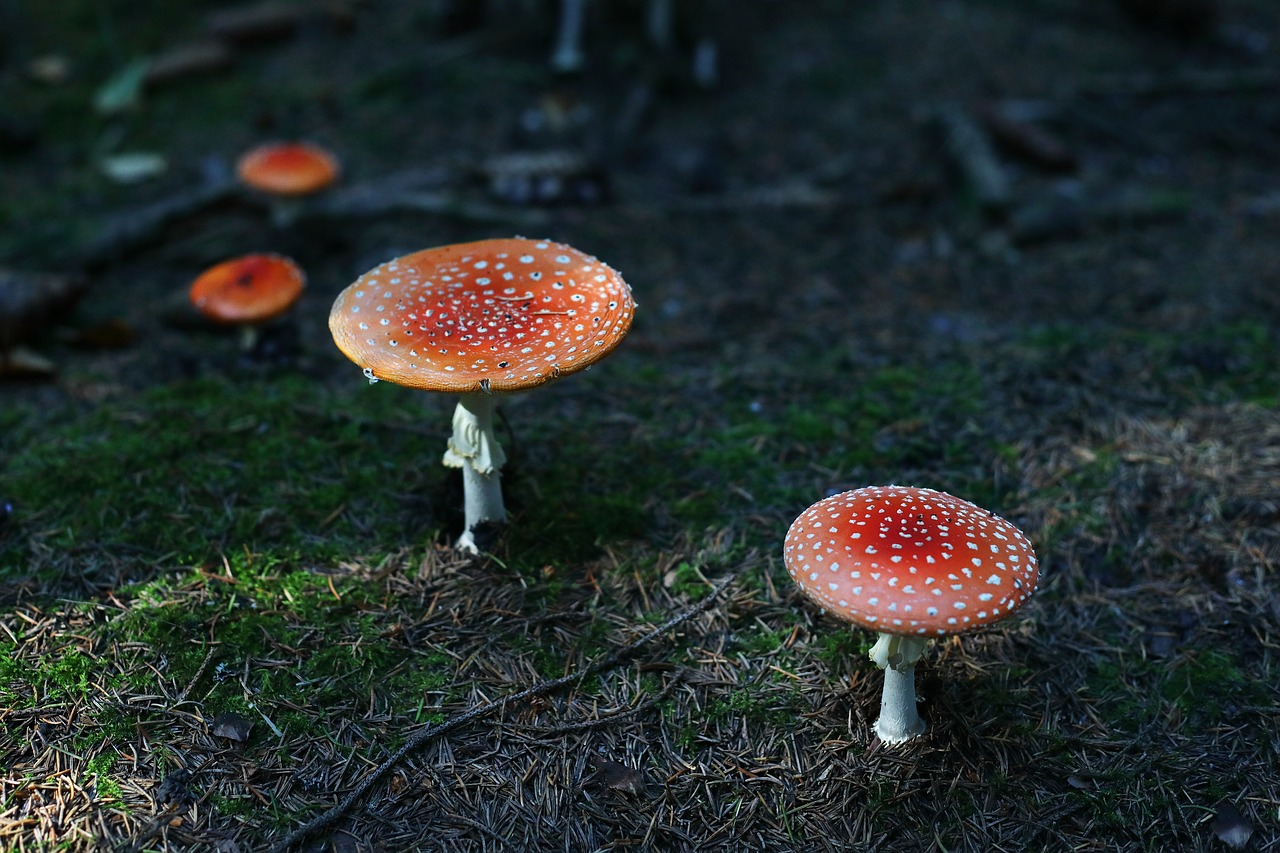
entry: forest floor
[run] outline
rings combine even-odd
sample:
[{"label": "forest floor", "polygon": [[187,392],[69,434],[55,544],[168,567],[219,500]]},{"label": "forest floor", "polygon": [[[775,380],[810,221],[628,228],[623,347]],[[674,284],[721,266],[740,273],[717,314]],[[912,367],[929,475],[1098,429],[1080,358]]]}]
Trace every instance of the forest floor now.
[{"label": "forest floor", "polygon": [[[230,20],[223,4],[65,2],[0,8],[0,340],[31,352],[0,381],[0,846],[14,850],[886,850],[1280,850],[1280,26],[1270,0],[1166,3],[984,0],[681,4],[665,46],[647,35],[641,2],[589,3],[584,71],[553,74],[547,3],[403,4],[372,0],[264,7]],[[603,363],[503,404],[509,527],[481,559],[451,550],[462,525],[458,473],[440,466],[453,400],[364,378],[333,346],[325,320],[336,293],[375,264],[422,247],[514,234],[562,240],[621,270],[640,304],[628,339]],[[1041,558],[1041,586],[1027,607],[991,630],[935,642],[916,672],[927,735],[890,748],[872,734],[882,677],[866,657],[873,638],[823,614],[791,585],[780,556],[787,525],[814,500],[880,482],[939,488],[986,506],[1024,529]],[[190,312],[185,290],[204,267],[250,250],[289,254],[308,272],[304,298],[249,351]],[[339,154],[343,177],[285,224],[230,176],[242,151],[273,138],[314,140]]]}]

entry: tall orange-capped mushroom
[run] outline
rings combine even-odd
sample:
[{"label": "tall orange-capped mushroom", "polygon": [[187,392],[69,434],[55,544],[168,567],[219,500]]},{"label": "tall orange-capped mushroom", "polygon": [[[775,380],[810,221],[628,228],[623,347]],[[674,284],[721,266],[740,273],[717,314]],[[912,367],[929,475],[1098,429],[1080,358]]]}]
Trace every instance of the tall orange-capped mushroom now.
[{"label": "tall orange-capped mushroom", "polygon": [[815,503],[793,522],[784,541],[784,564],[802,592],[835,616],[880,634],[869,656],[886,673],[880,713],[874,731],[885,743],[901,743],[927,730],[916,708],[914,668],[930,638],[975,630],[1003,619],[1023,605],[1035,591],[1039,567],[1030,541],[1015,525],[967,501],[933,489],[893,486],[868,486],[835,495]]},{"label": "tall orange-capped mushroom", "polygon": [[237,173],[242,183],[255,190],[273,197],[271,212],[274,223],[285,227],[298,215],[300,198],[317,192],[331,185],[338,178],[339,166],[336,157],[326,150],[314,144],[301,142],[277,142],[261,145],[245,153],[237,162]]},{"label": "tall orange-capped mushroom", "polygon": [[245,153],[237,163],[237,173],[243,183],[260,191],[287,196],[306,195],[327,187],[337,179],[338,163],[333,155],[317,145],[300,142],[280,142],[261,145]]},{"label": "tall orange-capped mushroom", "polygon": [[384,263],[360,277],[336,298],[328,320],[335,343],[372,381],[387,380],[413,388],[460,394],[444,464],[464,471],[465,527],[458,548],[476,553],[475,530],[479,524],[506,520],[499,478],[505,456],[493,430],[493,414],[500,394],[530,389],[586,368],[608,355],[627,334],[636,308],[630,289],[620,274],[599,260],[569,246],[544,240],[513,238],[480,241],[428,249]]},{"label": "tall orange-capped mushroom", "polygon": [[220,323],[238,325],[241,330],[241,345],[246,351],[253,348],[260,325],[284,313],[299,297],[305,285],[305,274],[292,260],[275,254],[248,254],[216,264],[197,277],[190,289],[190,298],[195,307],[208,318]]}]

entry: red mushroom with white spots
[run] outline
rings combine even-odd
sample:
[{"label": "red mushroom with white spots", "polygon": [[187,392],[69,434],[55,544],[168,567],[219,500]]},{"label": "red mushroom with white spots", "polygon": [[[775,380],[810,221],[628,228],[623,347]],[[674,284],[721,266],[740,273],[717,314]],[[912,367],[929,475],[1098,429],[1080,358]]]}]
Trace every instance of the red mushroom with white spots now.
[{"label": "red mushroom with white spots", "polygon": [[444,465],[463,468],[466,526],[457,547],[476,553],[475,528],[485,522],[498,523],[507,519],[498,476],[505,457],[493,430],[493,416],[500,394],[530,389],[586,368],[609,354],[629,331],[635,306],[629,287],[617,272],[595,258],[564,244],[512,237],[426,249],[379,265],[346,288],[335,300],[328,322],[336,344],[372,381],[387,380],[405,386],[460,395]]},{"label": "red mushroom with white spots", "polygon": [[1037,585],[1037,559],[1028,538],[1012,523],[960,498],[935,490],[891,485],[866,487],[838,494],[815,503],[793,522],[784,541],[784,563],[801,590],[830,613],[880,635],[869,656],[886,672],[880,715],[874,732],[886,743],[900,743],[924,733],[927,727],[917,711],[913,669],[931,638],[972,631],[1006,618],[1028,600]]}]

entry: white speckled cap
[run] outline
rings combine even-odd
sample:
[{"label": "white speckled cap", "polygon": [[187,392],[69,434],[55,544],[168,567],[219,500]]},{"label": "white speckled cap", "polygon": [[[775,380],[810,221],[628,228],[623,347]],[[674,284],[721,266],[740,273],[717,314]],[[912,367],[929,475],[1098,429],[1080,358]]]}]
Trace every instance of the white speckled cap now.
[{"label": "white speckled cap", "polygon": [[811,506],[794,521],[785,538],[784,561],[790,574],[803,591],[828,611],[870,630],[898,635],[945,635],[972,630],[1003,619],[1026,602],[1035,589],[1039,570],[1033,548],[1024,534],[1010,522],[960,498],[933,489],[892,486],[868,486],[829,497]]},{"label": "white speckled cap", "polygon": [[425,250],[379,265],[339,293],[328,320],[336,345],[371,377],[423,389],[467,393],[480,390],[515,391],[533,387],[585,368],[607,355],[627,334],[636,307],[629,288],[618,273],[600,261],[566,245],[541,240],[516,238],[480,241]]}]

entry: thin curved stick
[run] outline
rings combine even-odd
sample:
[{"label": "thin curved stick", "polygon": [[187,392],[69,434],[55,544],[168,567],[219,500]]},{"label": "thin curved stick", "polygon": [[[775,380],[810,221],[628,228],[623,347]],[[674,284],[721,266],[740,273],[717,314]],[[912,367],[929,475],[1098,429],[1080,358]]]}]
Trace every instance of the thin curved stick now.
[{"label": "thin curved stick", "polygon": [[401,747],[359,783],[351,792],[332,808],[291,833],[271,849],[271,853],[286,853],[316,833],[331,826],[347,813],[372,787],[380,781],[408,755],[419,749],[431,740],[473,722],[495,714],[512,703],[547,694],[618,666],[633,654],[659,637],[709,609],[737,576],[732,575],[716,585],[704,599],[669,618],[646,634],[580,670],[555,679],[540,682],[528,688],[471,709],[441,723],[424,727],[411,735]]}]

